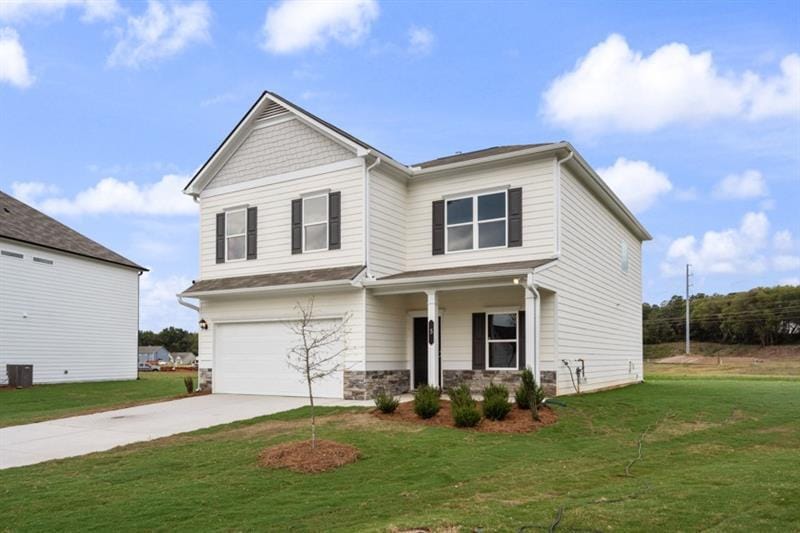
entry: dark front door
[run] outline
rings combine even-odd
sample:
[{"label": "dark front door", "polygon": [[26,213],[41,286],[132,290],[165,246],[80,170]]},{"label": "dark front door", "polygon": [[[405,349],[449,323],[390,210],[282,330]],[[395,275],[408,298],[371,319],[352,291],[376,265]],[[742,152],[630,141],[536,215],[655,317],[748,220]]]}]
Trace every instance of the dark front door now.
[{"label": "dark front door", "polygon": [[[413,320],[413,337],[414,359],[414,388],[429,383],[428,378],[428,338],[427,317],[415,317]],[[441,336],[441,317],[438,324],[439,336],[439,367],[441,371],[441,347],[442,343]]]}]

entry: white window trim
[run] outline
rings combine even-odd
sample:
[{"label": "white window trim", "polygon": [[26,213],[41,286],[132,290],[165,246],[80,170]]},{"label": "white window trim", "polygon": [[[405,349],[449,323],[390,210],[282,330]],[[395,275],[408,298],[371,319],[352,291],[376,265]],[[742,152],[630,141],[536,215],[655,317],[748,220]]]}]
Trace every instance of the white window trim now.
[{"label": "white window trim", "polygon": [[[233,208],[225,211],[225,263],[232,262],[246,261],[247,257],[247,207],[243,207],[239,208]],[[243,235],[244,239],[244,253],[242,258],[232,259],[228,259],[228,239],[234,237],[238,237]],[[229,227],[228,218],[231,214],[239,213],[240,212],[244,212],[244,233],[228,234]]]},{"label": "white window trim", "polygon": [[[486,341],[485,352],[485,368],[488,370],[519,370],[520,355],[519,354],[519,310],[515,309],[499,310],[494,309],[490,311],[486,311],[485,330],[485,337]],[[489,315],[512,314],[516,315],[516,334],[514,339],[501,339],[491,340],[489,333]],[[511,342],[515,343],[516,349],[515,351],[516,367],[493,367],[489,365],[490,357],[490,352],[489,347],[491,343],[509,343]]]},{"label": "white window trim", "polygon": [[[329,210],[330,206],[329,199],[329,192],[327,191],[321,193],[315,193],[302,196],[302,219],[302,227],[301,236],[303,253],[313,253],[327,251],[329,248],[329,231],[330,215]],[[306,210],[305,202],[314,199],[322,197],[326,198],[325,205],[325,220],[322,222],[318,222],[307,224],[305,220]],[[306,227],[311,226],[317,226],[325,224],[325,243],[324,247],[310,250],[306,248]]]},{"label": "white window trim", "polygon": [[[446,254],[470,252],[478,250],[488,250],[508,248],[508,204],[507,189],[503,189],[487,191],[479,193],[473,193],[456,196],[446,197],[445,202],[444,224],[445,244],[444,249]],[[484,196],[498,194],[501,193],[504,195],[504,216],[499,218],[480,220],[478,218],[478,198]],[[479,247],[479,224],[499,221],[504,221],[504,244],[490,247]],[[459,200],[472,197],[472,221],[453,224],[448,224],[448,202]],[[452,227],[459,227],[472,225],[472,248],[468,248],[460,250],[449,250],[449,229]]]}]

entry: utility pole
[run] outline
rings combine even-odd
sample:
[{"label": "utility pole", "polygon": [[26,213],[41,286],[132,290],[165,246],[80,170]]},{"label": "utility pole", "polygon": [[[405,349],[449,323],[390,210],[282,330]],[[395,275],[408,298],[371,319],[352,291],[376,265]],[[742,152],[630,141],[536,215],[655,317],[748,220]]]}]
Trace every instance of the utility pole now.
[{"label": "utility pole", "polygon": [[690,275],[691,277],[690,269],[691,265],[686,263],[686,278],[685,282],[686,288],[686,301],[685,332],[685,352],[687,355],[690,354],[690,348],[691,350],[690,341]]}]

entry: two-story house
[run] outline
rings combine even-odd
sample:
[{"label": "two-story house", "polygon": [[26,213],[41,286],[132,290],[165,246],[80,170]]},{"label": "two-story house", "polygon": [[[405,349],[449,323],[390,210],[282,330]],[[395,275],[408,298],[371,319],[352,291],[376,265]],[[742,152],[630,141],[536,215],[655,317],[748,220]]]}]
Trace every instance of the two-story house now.
[{"label": "two-story house", "polygon": [[287,348],[297,343],[287,324],[298,317],[294,306],[313,297],[316,318],[321,326],[349,317],[341,370],[317,385],[318,396],[368,399],[380,388],[399,394],[425,383],[445,387],[467,380],[476,388],[492,380],[515,384],[521,368],[531,367],[549,395],[604,389],[643,380],[641,314],[641,245],[650,235],[569,142],[500,146],[407,166],[274,93],[264,92],[184,189],[200,203],[200,279],[178,296],[200,299],[199,367],[201,384],[220,393],[304,395],[304,385],[286,362]]}]

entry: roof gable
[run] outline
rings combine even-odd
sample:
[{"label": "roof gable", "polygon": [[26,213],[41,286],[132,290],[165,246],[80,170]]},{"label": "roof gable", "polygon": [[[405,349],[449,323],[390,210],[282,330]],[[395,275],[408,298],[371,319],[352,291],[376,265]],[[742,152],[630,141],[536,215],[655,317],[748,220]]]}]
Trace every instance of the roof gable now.
[{"label": "roof gable", "polygon": [[64,252],[133,268],[142,271],[148,270],[143,267],[118,254],[26,204],[0,191],[0,238],[5,238]]}]

